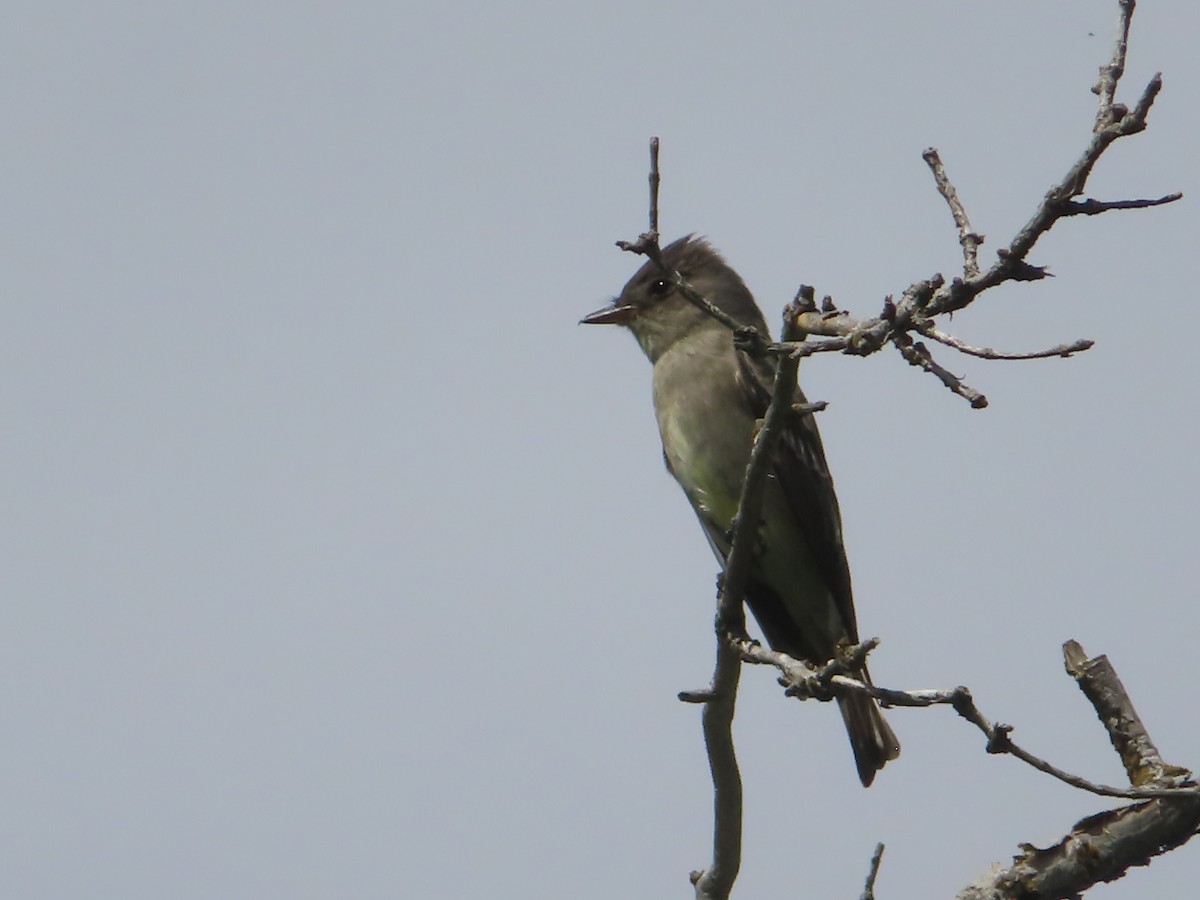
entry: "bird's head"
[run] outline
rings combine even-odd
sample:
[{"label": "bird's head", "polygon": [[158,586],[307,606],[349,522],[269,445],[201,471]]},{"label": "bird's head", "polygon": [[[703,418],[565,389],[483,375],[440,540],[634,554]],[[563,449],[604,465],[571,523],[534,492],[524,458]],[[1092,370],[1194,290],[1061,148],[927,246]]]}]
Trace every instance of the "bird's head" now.
[{"label": "bird's head", "polygon": [[724,328],[719,322],[684,296],[672,277],[676,272],[701,295],[743,325],[756,327],[766,337],[767,330],[761,314],[743,280],[704,239],[689,235],[670,243],[661,252],[662,267],[648,260],[627,283],[611,304],[588,315],[580,321],[585,324],[616,324],[628,327],[653,363],[676,342],[703,328]]}]

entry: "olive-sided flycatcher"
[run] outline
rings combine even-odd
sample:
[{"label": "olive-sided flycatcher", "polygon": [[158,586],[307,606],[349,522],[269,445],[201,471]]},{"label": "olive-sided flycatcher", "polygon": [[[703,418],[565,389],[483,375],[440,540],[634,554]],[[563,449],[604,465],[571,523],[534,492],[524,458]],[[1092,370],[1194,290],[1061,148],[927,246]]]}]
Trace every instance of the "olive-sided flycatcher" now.
[{"label": "olive-sided flycatcher", "polygon": [[[652,261],[644,264],[610,305],[583,318],[583,323],[626,325],[653,365],[653,402],[667,468],[683,489],[722,565],[731,549],[728,540],[758,422],[765,413],[774,379],[774,358],[755,360],[735,348],[730,329],[689,301]],[[839,508],[813,414],[797,415],[790,421],[774,451],[766,484],[752,570],[744,598],[772,648],[818,665],[833,658],[839,646],[858,641],[849,570],[842,539]],[[736,321],[769,335],[765,320],[741,278],[707,242],[689,235],[662,249],[662,263]],[[872,698],[854,693],[837,698],[863,785],[869,785],[880,768],[899,754],[899,743]],[[805,402],[798,389],[795,402]]]}]

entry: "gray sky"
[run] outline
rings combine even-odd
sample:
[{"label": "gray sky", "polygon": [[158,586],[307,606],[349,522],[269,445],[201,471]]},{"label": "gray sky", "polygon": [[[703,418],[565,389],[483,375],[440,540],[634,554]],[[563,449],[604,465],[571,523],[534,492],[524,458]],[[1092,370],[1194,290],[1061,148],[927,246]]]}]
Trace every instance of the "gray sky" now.
[{"label": "gray sky", "polygon": [[[3,605],[0,609],[0,884],[8,897],[689,897],[686,872],[707,862],[711,800],[696,711],[673,698],[709,678],[714,561],[683,497],[663,469],[649,402],[649,367],[628,335],[574,324],[619,288],[638,263],[611,245],[644,229],[647,137],[663,136],[663,232],[704,232],[742,273],[772,320],[802,280],[863,315],[916,279],[959,267],[957,237],[919,153],[937,145],[991,257],[1084,148],[1095,106],[1089,88],[1112,47],[1115,1],[900,4],[607,4],[9,3],[0,39],[5,160],[0,375]],[[1111,656],[1168,761],[1200,767],[1195,655],[1196,365],[1189,335],[1195,287],[1200,6],[1189,0],[1143,0],[1136,17],[1125,100],[1160,68],[1167,82],[1145,134],[1121,143],[1097,167],[1091,195],[1106,199],[1188,192],[1176,206],[1060,223],[1032,256],[1058,277],[994,291],[951,323],[970,342],[1023,351],[1089,336],[1098,346],[1074,360],[1002,364],[939,355],[993,402],[979,413],[892,354],[807,361],[800,375],[809,397],[830,401],[820,421],[841,500],[862,633],[885,639],[871,667],[891,687],[971,686],[986,715],[1016,725],[1015,739],[1085,777],[1118,784],[1123,774],[1099,724],[1060,665],[1065,638]],[[905,754],[863,792],[834,709],[784,700],[768,671],[745,673],[737,730],[748,800],[741,896],[857,896],[874,842],[887,842],[880,896],[946,896],[1027,841],[1045,846],[1103,803],[983,750],[980,736],[946,710],[890,713]],[[1191,896],[1198,866],[1188,847],[1092,897]]]}]

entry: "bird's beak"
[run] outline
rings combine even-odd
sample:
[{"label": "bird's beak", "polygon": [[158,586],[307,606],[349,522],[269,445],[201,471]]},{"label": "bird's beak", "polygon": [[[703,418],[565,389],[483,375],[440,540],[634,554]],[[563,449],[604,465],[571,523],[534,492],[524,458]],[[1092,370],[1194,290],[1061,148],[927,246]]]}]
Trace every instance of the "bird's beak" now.
[{"label": "bird's beak", "polygon": [[604,324],[629,325],[636,317],[637,309],[632,305],[618,305],[614,304],[595,311],[582,318],[579,324]]}]

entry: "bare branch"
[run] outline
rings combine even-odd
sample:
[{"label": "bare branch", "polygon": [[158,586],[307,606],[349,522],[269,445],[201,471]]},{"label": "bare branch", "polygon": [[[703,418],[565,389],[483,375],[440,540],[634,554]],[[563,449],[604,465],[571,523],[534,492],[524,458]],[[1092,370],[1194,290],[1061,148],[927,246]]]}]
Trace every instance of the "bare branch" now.
[{"label": "bare branch", "polygon": [[1183,196],[1181,192],[1175,192],[1156,199],[1145,199],[1118,201],[1100,201],[1092,199],[1084,201],[1069,201],[1064,204],[1062,217],[1077,215],[1094,215],[1113,210],[1149,208],[1168,204],[1180,200]]},{"label": "bare branch", "polygon": [[1045,350],[1022,353],[1005,353],[996,351],[990,348],[978,348],[967,344],[959,339],[939,330],[931,324],[922,328],[920,333],[924,336],[971,356],[992,360],[1026,360],[1056,357],[1068,357],[1077,352],[1085,351],[1094,346],[1094,342],[1086,339],[1079,339],[1070,344],[1063,344]]},{"label": "bare branch", "polygon": [[952,392],[968,400],[973,409],[985,408],[989,403],[985,395],[965,384],[957,377],[936,362],[922,342],[913,342],[908,334],[898,334],[893,337],[893,342],[901,354],[910,364],[933,374]]},{"label": "bare branch", "polygon": [[650,143],[651,167],[649,177],[650,196],[649,201],[649,231],[643,233],[634,241],[617,240],[615,245],[624,251],[647,256],[676,287],[684,297],[735,332],[741,331],[746,333],[745,338],[760,352],[765,343],[764,336],[757,335],[757,329],[747,328],[727,314],[696,289],[678,272],[668,268],[662,261],[659,230],[659,188],[661,180],[659,169],[659,154],[660,142],[658,137],[652,137]]},{"label": "bare branch", "polygon": [[659,224],[659,189],[661,181],[659,171],[659,138],[656,136],[651,138],[650,145],[650,156],[651,160],[650,171],[648,178],[650,195],[649,212],[649,233],[657,237],[660,233]]},{"label": "bare branch", "polygon": [[[1084,340],[1033,353],[1007,354],[971,347],[934,327],[934,318],[966,308],[984,291],[1008,281],[1036,281],[1050,276],[1045,267],[1029,264],[1027,257],[1037,242],[1059,219],[1120,209],[1148,208],[1173,202],[1183,195],[1174,193],[1155,199],[1105,201],[1073,199],[1083,191],[1090,173],[1104,151],[1115,139],[1144,130],[1149,111],[1163,83],[1159,74],[1149,82],[1133,111],[1115,102],[1115,93],[1124,65],[1133,0],[1122,0],[1122,35],[1094,90],[1100,95],[1100,107],[1091,141],[1063,178],[1048,191],[1032,217],[1006,247],[1000,248],[991,267],[985,273],[978,266],[978,249],[984,238],[971,228],[970,221],[936,149],[928,148],[923,155],[955,220],[964,254],[964,276],[947,282],[939,275],[910,285],[896,304],[889,297],[880,316],[859,321],[836,309],[829,300],[820,307],[796,307],[793,322],[802,334],[824,336],[822,341],[783,342],[770,345],[752,329],[746,329],[701,294],[677,272],[662,270],[687,299],[734,331],[741,330],[751,353],[766,351],[800,358],[829,351],[866,356],[893,342],[907,362],[935,375],[948,389],[967,400],[974,409],[987,407],[986,397],[938,364],[924,345],[908,336],[913,331],[980,358],[1020,360],[1072,355],[1093,345]],[[632,242],[617,242],[622,249],[643,254],[662,265],[657,231],[658,141],[651,140],[651,230]]]},{"label": "bare branch", "polygon": [[957,900],[1012,900],[1076,898],[1085,890],[1099,882],[1117,880],[1131,867],[1148,864],[1153,857],[1172,850],[1190,838],[1200,824],[1200,801],[1182,798],[1174,801],[1162,799],[1101,813],[1079,821],[1058,844],[1043,850],[1026,844],[1009,868],[993,872],[959,892]]},{"label": "bare branch", "polygon": [[1141,721],[1123,685],[1106,656],[1088,659],[1082,647],[1075,640],[1063,644],[1065,670],[1075,678],[1081,689],[1092,704],[1105,727],[1133,785],[1182,785],[1191,779],[1191,771],[1165,763]]},{"label": "bare branch", "polygon": [[1124,116],[1120,123],[1121,135],[1133,134],[1144,130],[1147,125],[1146,120],[1149,110],[1161,89],[1163,84],[1161,73],[1156,73],[1146,87],[1133,112]]},{"label": "bare branch", "polygon": [[731,548],[727,557],[718,600],[719,612],[727,629],[730,623],[737,624],[741,611],[741,599],[753,565],[754,549],[754,534],[761,516],[762,497],[767,475],[769,454],[791,415],[792,397],[796,389],[798,358],[786,355],[779,360],[772,399],[752,449],[741,491],[737,514],[732,525]]},{"label": "bare branch", "polygon": [[1095,130],[1099,130],[1111,123],[1111,112],[1114,108],[1115,96],[1119,81],[1124,74],[1132,16],[1136,5],[1135,0],[1120,0],[1120,16],[1119,35],[1115,45],[1112,59],[1100,69],[1099,79],[1092,89],[1100,98]]},{"label": "bare branch", "polygon": [[[1029,359],[1071,355],[1093,346],[1086,339],[1032,353],[1008,354],[971,346],[935,327],[935,317],[963,309],[985,291],[1007,281],[1033,281],[1051,277],[1046,268],[1027,261],[1038,240],[1061,218],[1164,205],[1180,198],[1178,193],[1155,199],[1104,201],[1079,198],[1100,156],[1116,139],[1142,131],[1163,82],[1158,74],[1147,84],[1132,111],[1115,99],[1124,70],[1134,0],[1121,0],[1121,36],[1094,89],[1100,101],[1090,143],[1061,179],[1049,189],[1032,216],[984,272],[977,256],[984,237],[975,231],[935,148],[922,154],[955,221],[963,254],[963,276],[947,282],[940,274],[908,286],[898,302],[888,297],[879,316],[859,321],[837,309],[828,296],[818,309],[810,289],[785,309],[782,341],[773,343],[753,328],[744,328],[662,262],[658,228],[658,138],[651,139],[649,231],[619,247],[651,258],[686,299],[733,330],[736,346],[752,355],[777,354],[775,387],[747,467],[717,603],[717,659],[710,687],[680,695],[680,699],[704,704],[703,725],[715,792],[713,858],[707,869],[691,873],[697,898],[726,900],[740,868],[742,787],[731,734],[741,661],[776,666],[788,696],[826,700],[854,692],[865,693],[886,706],[950,706],[986,736],[988,753],[1009,754],[1065,783],[1099,795],[1148,801],[1083,819],[1056,847],[1041,851],[1027,846],[1012,868],[964,889],[961,898],[1071,897],[1100,880],[1110,880],[1189,839],[1200,826],[1200,788],[1190,780],[1190,771],[1163,763],[1116,678],[1074,644],[1067,649],[1068,669],[1080,680],[1122,757],[1135,787],[1123,789],[1093,783],[1058,768],[1013,743],[1010,726],[986,720],[965,686],[948,690],[900,691],[878,687],[852,676],[879,641],[867,641],[839,652],[838,657],[817,669],[753,641],[746,635],[742,595],[752,562],[754,527],[758,522],[770,448],[788,417],[817,412],[824,404],[792,404],[798,361],[824,351],[867,356],[891,342],[909,363],[935,375],[949,389],[981,409],[988,399],[937,363],[916,334],[984,359]],[[878,845],[862,897],[871,900],[884,846]]]},{"label": "bare branch", "polygon": [[[978,250],[983,237],[975,232],[936,149],[929,148],[922,155],[932,172],[938,189],[951,210],[963,250],[963,276],[947,283],[940,276],[910,285],[898,303],[887,301],[883,315],[862,321],[841,314],[817,319],[817,311],[803,310],[801,328],[808,333],[821,335],[831,340],[810,343],[804,354],[838,351],[862,356],[875,352],[886,343],[894,343],[908,362],[936,375],[951,391],[967,399],[975,409],[986,406],[986,398],[936,363],[924,347],[907,336],[914,331],[973,355],[991,359],[1026,359],[1068,355],[1086,349],[1084,340],[1034,354],[1003,354],[972,348],[933,327],[935,317],[964,309],[983,292],[1005,282],[1041,280],[1049,275],[1045,267],[1030,264],[1026,259],[1040,238],[1060,219],[1078,215],[1092,215],[1111,210],[1145,208],[1173,202],[1182,195],[1175,193],[1153,200],[1077,200],[1102,153],[1118,138],[1145,130],[1148,113],[1163,83],[1158,73],[1147,85],[1132,112],[1114,99],[1124,70],[1134,0],[1121,0],[1121,36],[1094,89],[1099,96],[1099,108],[1092,136],[1086,148],[1058,183],[1050,188],[1032,216],[984,272],[978,265]],[[772,352],[786,352],[784,347],[774,347]]]},{"label": "bare branch", "polygon": [[953,185],[949,180],[937,149],[931,147],[926,149],[922,155],[932,172],[939,191],[948,204],[959,233],[959,239],[964,255],[964,275],[969,278],[980,275],[978,263],[978,248],[984,241],[984,236],[972,230],[968,217]]},{"label": "bare branch", "polygon": [[740,867],[742,792],[731,733],[740,663],[736,648],[724,637],[729,634],[745,635],[745,621],[742,600],[753,563],[754,543],[768,471],[770,453],[792,414],[792,398],[795,392],[799,359],[793,356],[779,359],[772,397],[752,450],[741,489],[737,513],[731,528],[731,543],[717,600],[716,628],[718,636],[717,660],[710,699],[706,703],[703,722],[715,792],[714,807],[714,844],[712,864],[705,870],[691,873],[697,900],[722,900],[728,896]]},{"label": "bare branch", "polygon": [[766,647],[748,638],[732,641],[742,660],[749,663],[774,666],[781,674],[779,681],[788,696],[804,699],[830,700],[841,694],[855,692],[868,694],[886,707],[906,707],[921,708],[940,705],[950,705],[959,716],[977,727],[987,738],[987,753],[1012,755],[1034,768],[1071,786],[1097,795],[1134,800],[1184,796],[1200,799],[1200,786],[1180,784],[1179,773],[1190,774],[1178,767],[1167,767],[1168,773],[1174,780],[1157,787],[1119,788],[1095,783],[1059,768],[1019,746],[1011,738],[1012,726],[989,721],[978,708],[969,689],[963,686],[950,689],[926,690],[899,690],[868,684],[847,674],[861,667],[867,655],[879,645],[876,637],[845,649],[837,659],[815,669],[805,662]]},{"label": "bare branch", "polygon": [[1130,868],[1147,864],[1155,857],[1170,851],[1189,840],[1200,826],[1200,800],[1194,796],[1180,796],[1169,799],[1159,799],[1100,813],[1081,820],[1054,846],[1042,850],[1025,843],[1011,867],[992,876],[984,886],[976,885],[959,894],[962,899],[1001,898],[1008,900],[1032,898],[1076,898],[1084,891],[1100,882],[1120,879]]},{"label": "bare branch", "polygon": [[860,900],[875,900],[874,886],[878,875],[885,846],[883,843],[877,843],[876,847],[872,856],[870,863],[868,875],[865,883],[864,890],[860,896]]},{"label": "bare branch", "polygon": [[796,403],[792,404],[792,412],[798,415],[807,415],[825,410],[828,406],[828,401],[817,401],[806,403]]},{"label": "bare branch", "polygon": [[[836,683],[857,690],[867,686],[853,677],[844,683],[837,682],[837,678],[862,668],[868,654],[878,646],[879,638],[873,638],[844,649],[832,660],[815,669],[806,662],[770,648],[746,636],[736,638],[730,635],[728,639],[743,661],[754,664],[774,666],[782,673],[779,682],[785,689],[785,695],[805,699],[812,698],[827,701],[837,696],[832,686]],[[913,705],[932,705],[926,703]]]},{"label": "bare branch", "polygon": [[[984,291],[1007,281],[1033,281],[1049,276],[1045,268],[1029,264],[1025,259],[1040,238],[1061,218],[1116,209],[1143,208],[1173,202],[1182,195],[1171,194],[1156,200],[1105,201],[1075,201],[1099,157],[1115,139],[1144,129],[1147,114],[1163,82],[1157,74],[1148,85],[1132,113],[1113,101],[1117,81],[1123,71],[1128,22],[1133,4],[1127,0],[1122,5],[1124,35],[1096,90],[1101,94],[1101,114],[1089,145],[1060,181],[1049,190],[1032,217],[1007,246],[998,250],[995,263],[985,272],[979,272],[976,257],[979,243],[936,150],[929,148],[923,156],[933,172],[939,191],[951,208],[964,250],[964,278],[956,278],[947,284],[940,276],[911,284],[897,304],[888,299],[882,315],[861,321],[843,314],[831,315],[810,310],[802,310],[799,325],[805,333],[822,335],[832,340],[810,343],[804,354],[834,351],[863,355],[875,352],[888,342],[895,343],[908,362],[934,374],[951,390],[969,400],[974,408],[986,407],[986,398],[938,365],[906,335],[913,330],[969,353],[987,358],[1021,359],[1072,353],[1084,349],[1081,342],[1040,354],[1003,355],[976,351],[937,330],[932,323],[934,317],[963,309]],[[775,352],[785,352],[784,346],[770,348]]]},{"label": "bare branch", "polygon": [[744,326],[713,303],[693,286],[678,272],[667,267],[662,260],[658,234],[654,232],[644,232],[634,241],[616,241],[616,246],[625,251],[646,256],[656,264],[665,276],[685,298],[734,332],[743,332],[749,342],[758,347],[765,347],[766,343],[754,328]]},{"label": "bare branch", "polygon": [[740,669],[740,661],[735,651],[725,642],[718,642],[717,659],[712,683],[702,716],[702,725],[714,791],[714,829],[712,861],[706,870],[693,872],[689,875],[697,900],[725,900],[729,895],[740,868],[741,851],[743,794],[732,731]]}]

